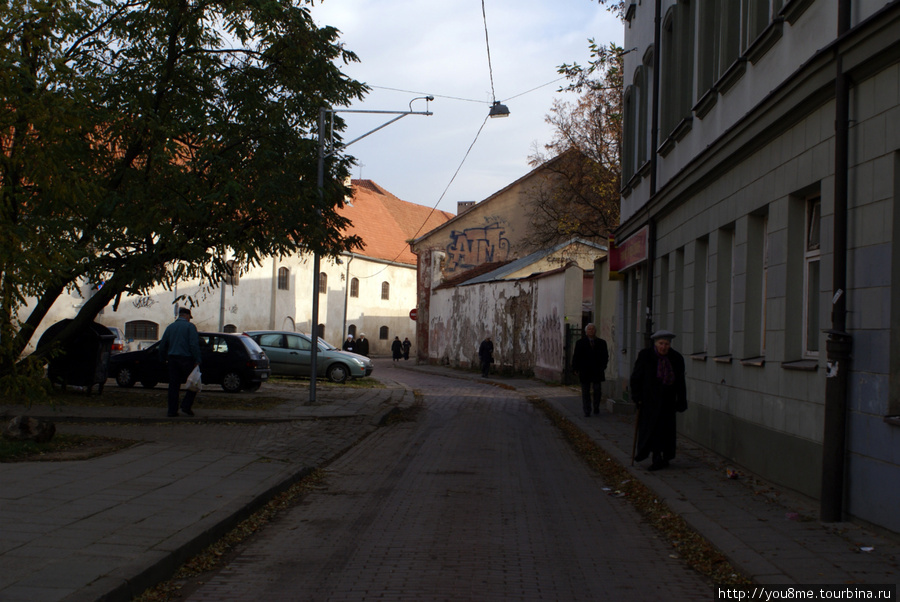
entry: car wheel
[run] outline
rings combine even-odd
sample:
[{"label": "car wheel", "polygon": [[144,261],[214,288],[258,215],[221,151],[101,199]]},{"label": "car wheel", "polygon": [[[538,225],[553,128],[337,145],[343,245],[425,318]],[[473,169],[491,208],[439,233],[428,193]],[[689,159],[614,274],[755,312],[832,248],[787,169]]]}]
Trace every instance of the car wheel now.
[{"label": "car wheel", "polygon": [[259,390],[261,386],[261,382],[255,382],[248,385],[243,389],[249,392],[253,392]]},{"label": "car wheel", "polygon": [[229,372],[224,375],[221,386],[225,391],[233,393],[241,391],[242,386],[242,380],[239,374],[235,372]]},{"label": "car wheel", "polygon": [[327,376],[330,381],[341,384],[346,382],[349,376],[349,369],[344,364],[336,363],[329,367],[327,371]]},{"label": "car wheel", "polygon": [[116,374],[115,378],[116,382],[119,387],[130,388],[134,386],[135,382],[135,376],[133,370],[123,366]]}]

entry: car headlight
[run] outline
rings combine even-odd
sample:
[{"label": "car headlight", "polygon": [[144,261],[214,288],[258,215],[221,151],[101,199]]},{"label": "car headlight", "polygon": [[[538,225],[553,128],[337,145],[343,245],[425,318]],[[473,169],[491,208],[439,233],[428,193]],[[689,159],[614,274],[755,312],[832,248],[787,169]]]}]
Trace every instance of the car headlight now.
[{"label": "car headlight", "polygon": [[353,362],[359,367],[364,367],[365,365],[365,363],[363,361],[356,358],[350,358],[352,362]]}]

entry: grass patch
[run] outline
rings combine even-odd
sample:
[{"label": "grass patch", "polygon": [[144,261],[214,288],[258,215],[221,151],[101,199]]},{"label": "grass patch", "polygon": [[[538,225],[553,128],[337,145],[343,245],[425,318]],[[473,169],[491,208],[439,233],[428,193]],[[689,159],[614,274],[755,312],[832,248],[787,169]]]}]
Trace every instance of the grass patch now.
[{"label": "grass patch", "polygon": [[695,570],[708,577],[716,584],[727,585],[752,584],[751,580],[739,573],[722,553],[689,526],[683,518],[668,507],[656,494],[637,479],[622,465],[613,459],[597,444],[577,426],[554,409],[543,399],[529,396],[529,401],[544,413],[559,430],[578,455],[600,474],[609,487],[614,488],[614,494],[627,500],[673,547],[677,556],[683,559]]},{"label": "grass patch", "polygon": [[11,441],[0,437],[0,463],[28,461],[57,461],[81,459],[86,459],[121,449],[133,445],[132,441],[95,436],[86,436],[70,434],[56,434],[50,441],[41,443],[30,441]]}]

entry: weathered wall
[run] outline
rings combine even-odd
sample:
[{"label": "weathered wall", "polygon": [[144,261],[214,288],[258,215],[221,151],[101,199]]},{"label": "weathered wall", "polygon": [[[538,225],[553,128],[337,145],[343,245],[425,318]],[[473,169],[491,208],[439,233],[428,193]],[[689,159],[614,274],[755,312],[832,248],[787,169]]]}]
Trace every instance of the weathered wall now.
[{"label": "weathered wall", "polygon": [[535,375],[548,380],[560,380],[564,366],[564,332],[566,320],[580,320],[583,271],[575,266],[548,275],[513,281],[502,281],[434,290],[431,298],[428,349],[428,361],[460,367],[469,367],[478,365],[477,348],[486,335],[492,336],[495,349],[495,365],[497,369]]}]

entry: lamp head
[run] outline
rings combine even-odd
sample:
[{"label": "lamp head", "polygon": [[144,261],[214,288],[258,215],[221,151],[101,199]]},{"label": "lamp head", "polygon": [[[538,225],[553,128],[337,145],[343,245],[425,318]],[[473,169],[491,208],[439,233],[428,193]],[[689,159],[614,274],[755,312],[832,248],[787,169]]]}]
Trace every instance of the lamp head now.
[{"label": "lamp head", "polygon": [[491,118],[495,118],[508,117],[510,114],[509,109],[498,101],[494,101],[490,109],[489,116]]}]

